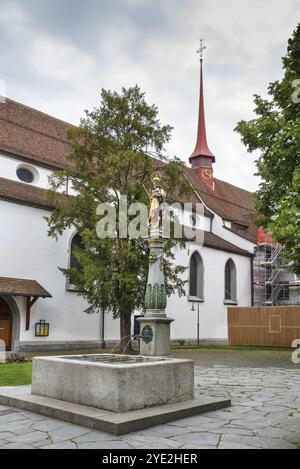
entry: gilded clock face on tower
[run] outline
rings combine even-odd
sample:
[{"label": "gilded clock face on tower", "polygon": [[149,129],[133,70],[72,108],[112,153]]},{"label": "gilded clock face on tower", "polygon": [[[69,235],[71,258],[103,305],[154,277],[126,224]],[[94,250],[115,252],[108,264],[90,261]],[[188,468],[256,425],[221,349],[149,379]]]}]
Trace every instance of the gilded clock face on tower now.
[{"label": "gilded clock face on tower", "polygon": [[210,180],[212,177],[213,171],[210,169],[203,169],[202,172],[202,177],[206,180]]}]

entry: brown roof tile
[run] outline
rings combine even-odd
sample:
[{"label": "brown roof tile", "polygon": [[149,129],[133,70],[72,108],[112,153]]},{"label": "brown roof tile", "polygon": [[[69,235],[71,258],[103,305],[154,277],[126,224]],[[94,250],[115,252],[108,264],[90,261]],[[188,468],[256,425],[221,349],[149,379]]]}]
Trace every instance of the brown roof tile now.
[{"label": "brown roof tile", "polygon": [[[0,104],[0,150],[19,155],[23,158],[53,167],[64,168],[70,165],[67,159],[71,149],[66,136],[67,130],[71,125],[31,108],[7,99],[6,104]],[[242,237],[254,243],[256,240],[257,228],[253,221],[256,215],[254,204],[251,193],[221,180],[215,179],[215,191],[209,188],[194,169],[186,168],[186,176],[195,190],[208,208],[225,219],[244,225],[244,229],[233,225],[232,231]],[[11,198],[20,202],[51,208],[43,199],[43,190],[31,186],[0,179],[0,197],[5,198]],[[199,201],[193,192],[189,197],[189,201],[195,203]]]},{"label": "brown roof tile", "polygon": [[45,195],[46,191],[43,189],[23,183],[14,181],[0,177],[0,199],[16,202],[26,205],[34,206],[48,210],[53,210],[53,205],[49,202],[45,200]]},{"label": "brown roof tile", "polygon": [[[205,231],[200,233],[199,239],[203,241],[203,246],[206,247],[218,250],[226,251],[227,252],[245,256],[252,257],[252,255],[249,251],[242,249],[237,246],[210,232]],[[184,226],[184,234],[187,240],[193,241],[195,234],[195,228],[188,226]],[[197,241],[194,242],[197,244]],[[204,237],[200,237],[204,235]],[[198,244],[199,246],[199,241]]]},{"label": "brown roof tile", "polygon": [[224,251],[241,255],[249,257],[253,257],[251,253],[236,246],[231,243],[228,242],[214,234],[209,232],[205,232],[204,237],[204,246],[210,248]]},{"label": "brown roof tile", "polygon": [[0,277],[0,294],[4,295],[23,296],[50,298],[52,297],[37,281],[24,279],[18,279],[12,278]]},{"label": "brown roof tile", "polygon": [[72,126],[60,120],[28,107],[7,99],[5,103],[0,104],[0,149],[7,152],[18,155],[36,162],[60,168],[64,168],[69,164],[66,157],[70,152],[70,146],[67,140],[67,129]]},{"label": "brown roof tile", "polygon": [[206,206],[224,219],[232,221],[243,226],[244,230],[233,225],[231,231],[248,240],[255,243],[258,229],[254,222],[257,213],[255,209],[253,198],[251,193],[219,179],[215,179],[215,190],[212,190],[201,178],[196,171],[187,168],[186,175],[201,199]]}]

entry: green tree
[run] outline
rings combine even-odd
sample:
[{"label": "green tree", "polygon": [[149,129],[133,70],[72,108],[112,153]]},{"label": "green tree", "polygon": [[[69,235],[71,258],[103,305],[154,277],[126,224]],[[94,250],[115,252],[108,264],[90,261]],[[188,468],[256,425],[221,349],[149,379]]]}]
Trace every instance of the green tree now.
[{"label": "green tree", "polygon": [[261,183],[255,195],[256,205],[259,215],[258,222],[270,230],[274,239],[285,246],[284,255],[292,271],[300,274],[300,250],[299,235],[300,201],[299,195],[300,181],[299,174],[300,154],[300,23],[288,43],[287,55],[283,58],[283,79],[270,84],[268,88],[268,99],[263,99],[255,94],[255,110],[256,118],[247,122],[243,120],[239,122],[235,130],[240,133],[243,142],[250,153],[257,150],[261,153],[256,162],[258,170],[257,174],[261,177]]},{"label": "green tree", "polygon": [[[102,89],[100,106],[91,112],[86,111],[86,117],[82,119],[79,127],[70,129],[69,134],[72,150],[69,156],[69,168],[63,171],[57,171],[51,179],[48,197],[53,203],[55,208],[47,219],[49,227],[49,236],[56,237],[61,236],[66,228],[74,227],[82,238],[85,249],[78,248],[74,254],[81,268],[61,269],[68,278],[72,277],[72,283],[89,304],[88,313],[93,313],[102,310],[113,314],[114,318],[120,318],[120,335],[123,340],[121,346],[125,346],[131,331],[131,317],[133,312],[143,307],[148,265],[148,245],[145,239],[120,239],[118,219],[121,196],[127,195],[128,205],[137,202],[149,205],[149,194],[152,189],[152,180],[154,173],[161,173],[165,190],[174,192],[176,186],[178,195],[187,193],[189,189],[181,176],[183,164],[176,160],[162,162],[165,144],[170,140],[171,127],[160,125],[157,107],[148,105],[138,86],[127,89],[123,88],[121,94]],[[170,239],[166,245],[164,267],[168,294],[178,291],[179,295],[184,295],[184,283],[179,276],[186,270],[181,266],[173,266],[173,248],[177,241]],[[108,204],[116,209],[117,219],[116,239],[100,239],[95,230],[100,218],[97,214],[98,204]],[[61,194],[65,187],[66,181],[76,192],[76,197],[66,197]]]}]

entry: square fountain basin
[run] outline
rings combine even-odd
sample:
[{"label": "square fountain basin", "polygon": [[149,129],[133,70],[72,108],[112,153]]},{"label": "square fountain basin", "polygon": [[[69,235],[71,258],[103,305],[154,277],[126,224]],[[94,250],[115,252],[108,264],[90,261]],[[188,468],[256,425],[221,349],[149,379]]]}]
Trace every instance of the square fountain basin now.
[{"label": "square fountain basin", "polygon": [[116,412],[127,412],[156,406],[176,403],[193,399],[194,395],[194,363],[190,360],[154,357],[126,356],[105,354],[101,355],[85,355],[62,357],[38,357],[33,359],[32,386],[32,394],[96,408]]}]

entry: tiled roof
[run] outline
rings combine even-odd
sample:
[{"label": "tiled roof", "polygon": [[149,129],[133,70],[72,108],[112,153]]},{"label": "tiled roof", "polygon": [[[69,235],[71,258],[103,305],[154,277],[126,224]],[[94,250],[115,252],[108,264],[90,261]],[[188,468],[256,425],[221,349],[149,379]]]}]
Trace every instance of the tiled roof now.
[{"label": "tiled roof", "polygon": [[24,296],[37,297],[47,298],[51,298],[51,296],[37,281],[24,279],[18,279],[12,278],[0,277],[0,294],[3,295]]},{"label": "tiled roof", "polygon": [[[67,140],[67,130],[71,125],[41,112],[8,99],[5,104],[0,104],[0,150],[17,155],[30,160],[53,167],[64,168],[70,165],[66,157],[70,152],[70,146]],[[214,191],[204,182],[196,171],[186,167],[186,175],[191,184],[208,209],[218,214],[224,219],[235,222],[232,226],[231,231],[255,244],[258,229],[253,221],[256,213],[251,193],[221,180],[215,179],[215,187]],[[42,198],[43,191],[34,187],[25,186],[18,183],[4,181],[0,179],[0,197],[7,198],[11,197],[24,203],[29,203],[49,207]],[[193,192],[189,197],[190,201],[194,203],[198,201]]]},{"label": "tiled roof", "polygon": [[231,243],[228,242],[214,234],[209,232],[205,232],[204,235],[204,246],[210,248],[225,251],[227,252],[245,256],[249,257],[253,257],[251,253],[236,246]]},{"label": "tiled roof", "polygon": [[67,130],[71,125],[41,112],[7,99],[5,103],[0,103],[0,150],[8,152],[36,162],[59,168],[67,167],[68,163],[66,156],[70,153],[70,146],[67,140]]},{"label": "tiled roof", "polygon": [[14,181],[0,177],[0,199],[5,200],[16,202],[21,204],[33,206],[46,209],[46,210],[50,210],[54,207],[51,203],[45,200],[45,190],[31,185],[19,182]]},{"label": "tiled roof", "polygon": [[[206,231],[202,232],[199,232],[199,241],[196,241],[196,245],[200,243],[200,248],[203,242],[203,247],[206,247],[245,256],[250,257],[254,257],[250,252],[239,247],[227,241],[213,233]],[[185,239],[193,241],[195,238],[195,229],[189,226],[185,226],[184,231]]]},{"label": "tiled roof", "polygon": [[234,222],[231,231],[240,236],[247,239],[255,244],[258,229],[254,222],[257,213],[255,209],[253,198],[251,193],[224,181],[215,178],[215,190],[212,190],[201,178],[196,171],[187,168],[186,175],[189,180],[203,202],[208,208],[226,220]]}]

